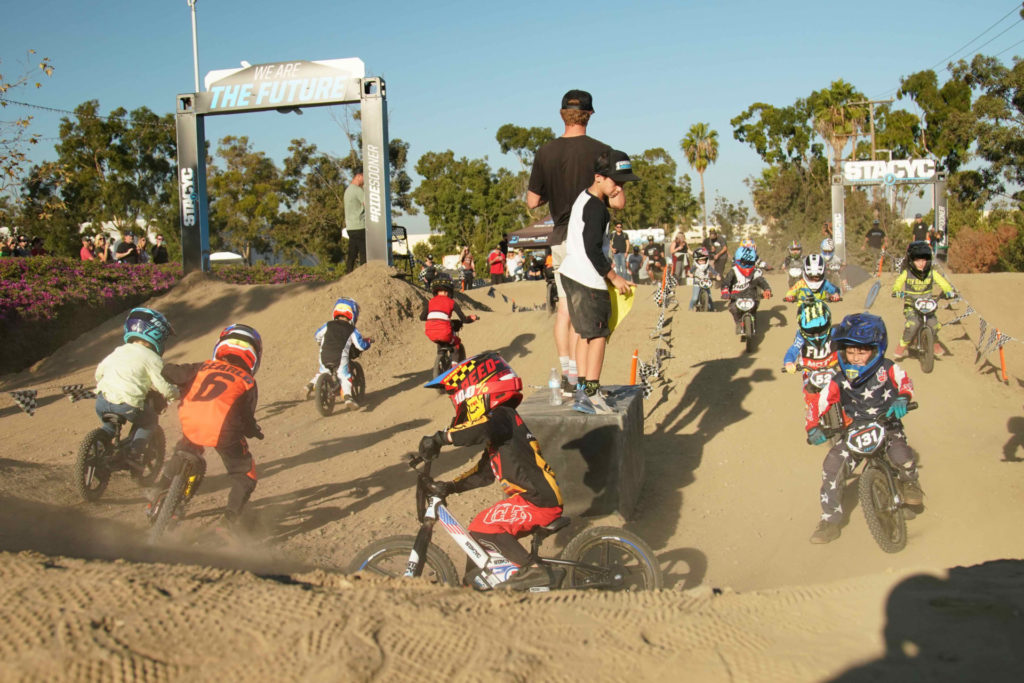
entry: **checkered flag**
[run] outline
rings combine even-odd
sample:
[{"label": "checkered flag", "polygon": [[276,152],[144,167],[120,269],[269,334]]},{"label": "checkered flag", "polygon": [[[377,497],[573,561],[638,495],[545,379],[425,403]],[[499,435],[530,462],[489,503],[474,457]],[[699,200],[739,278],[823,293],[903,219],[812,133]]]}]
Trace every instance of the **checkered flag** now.
[{"label": "checkered flag", "polygon": [[978,360],[988,355],[994,347],[1000,335],[997,332],[993,327],[990,332],[989,338],[983,345],[979,347]]},{"label": "checkered flag", "polygon": [[987,321],[979,316],[979,327],[980,325],[979,340],[977,346],[980,353],[985,337],[986,330],[988,326]]},{"label": "checkered flag", "polygon": [[20,409],[34,417],[34,413],[38,406],[36,398],[38,393],[34,388],[30,390],[21,390],[8,392]]},{"label": "checkered flag", "polygon": [[83,384],[77,384],[73,385],[65,385],[61,386],[61,390],[64,395],[68,397],[69,401],[73,403],[83,399],[96,399],[96,394],[92,388],[88,388]]},{"label": "checkered flag", "polygon": [[1004,346],[1006,342],[1015,340],[1008,335],[1006,335],[999,333],[996,340],[996,345],[999,349]]},{"label": "checkered flag", "polygon": [[492,298],[496,297],[495,296],[495,290],[493,286],[488,289],[486,295]]},{"label": "checkered flag", "polygon": [[951,320],[945,324],[953,324],[958,322],[963,319],[968,317],[976,312],[970,304],[965,312]]},{"label": "checkered flag", "polygon": [[666,281],[666,286],[669,290],[673,290],[677,287],[678,283],[677,279],[672,275],[668,275]]},{"label": "checkered flag", "polygon": [[504,294],[501,294],[502,298],[505,303],[508,303],[509,301],[508,297]]},{"label": "checkered flag", "polygon": [[514,314],[517,310],[517,305],[514,300],[512,303],[512,311]]}]

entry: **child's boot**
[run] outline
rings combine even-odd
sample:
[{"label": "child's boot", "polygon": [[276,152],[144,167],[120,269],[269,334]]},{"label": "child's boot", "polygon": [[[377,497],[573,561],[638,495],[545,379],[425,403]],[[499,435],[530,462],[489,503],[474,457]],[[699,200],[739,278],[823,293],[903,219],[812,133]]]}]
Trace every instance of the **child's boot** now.
[{"label": "child's boot", "polygon": [[945,350],[939,342],[935,342],[933,348],[935,357],[942,356],[945,354]]},{"label": "child's boot", "polygon": [[907,354],[907,347],[900,343],[896,347],[894,351],[894,359],[899,360],[905,358]]},{"label": "child's boot", "polygon": [[826,544],[839,538],[841,532],[839,523],[825,520],[821,520],[810,538],[810,542],[814,544]]}]

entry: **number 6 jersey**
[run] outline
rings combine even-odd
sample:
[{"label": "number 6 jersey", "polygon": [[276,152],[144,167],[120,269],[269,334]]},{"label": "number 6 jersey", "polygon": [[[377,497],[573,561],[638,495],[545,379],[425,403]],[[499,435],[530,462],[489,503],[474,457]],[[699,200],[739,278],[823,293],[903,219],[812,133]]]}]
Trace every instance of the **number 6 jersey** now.
[{"label": "number 6 jersey", "polygon": [[197,446],[222,447],[237,443],[245,437],[255,435],[259,432],[254,416],[258,396],[256,382],[247,370],[231,363],[218,360],[209,360],[199,364],[165,364],[164,377],[176,385],[188,385],[180,404],[179,415],[184,436]]}]

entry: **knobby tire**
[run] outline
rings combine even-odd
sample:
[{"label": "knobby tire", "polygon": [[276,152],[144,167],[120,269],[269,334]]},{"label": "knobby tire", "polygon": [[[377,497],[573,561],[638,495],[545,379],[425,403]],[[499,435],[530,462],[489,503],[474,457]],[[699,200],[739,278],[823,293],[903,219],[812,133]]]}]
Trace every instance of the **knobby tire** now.
[{"label": "knobby tire", "polygon": [[[415,541],[415,536],[407,535],[400,535],[385,538],[371,544],[356,554],[349,566],[348,573],[364,572],[371,575],[398,578],[403,576]],[[427,548],[422,577],[433,583],[454,586],[459,586],[459,578],[453,563],[446,553],[431,542]]]},{"label": "knobby tire", "polygon": [[335,406],[336,399],[336,395],[331,377],[326,373],[321,373],[316,380],[314,388],[314,392],[316,399],[316,406],[320,415],[326,417],[331,415]]},{"label": "knobby tire", "polygon": [[154,483],[163,465],[166,451],[166,439],[163,429],[157,426],[151,435],[141,459],[142,471],[136,475],[133,474],[140,485],[147,487]]},{"label": "knobby tire", "polygon": [[76,488],[84,500],[88,502],[94,502],[100,499],[107,487],[111,474],[108,464],[109,451],[112,447],[112,436],[100,427],[88,433],[79,448],[76,460],[74,473]]},{"label": "knobby tire", "polygon": [[[598,566],[623,573],[622,583],[614,586],[601,586],[607,590],[627,590],[631,591],[659,589],[663,587],[663,577],[654,552],[643,539],[625,530],[612,527],[594,527],[583,531],[569,542],[561,555],[561,559]],[[585,569],[569,566],[561,588],[587,588],[602,580],[602,572],[596,574]]]},{"label": "knobby tire", "polygon": [[890,488],[889,481],[885,474],[875,467],[867,467],[862,474],[858,483],[858,495],[870,532],[879,546],[887,553],[895,553],[900,551],[906,546],[907,538],[906,520],[902,508],[890,511],[894,492]]},{"label": "knobby tire", "polygon": [[156,517],[151,527],[148,538],[150,543],[157,541],[168,529],[174,521],[174,516],[183,500],[188,479],[190,468],[186,460],[182,465],[179,472],[174,476],[161,504]]},{"label": "knobby tire", "polygon": [[366,384],[364,372],[360,364],[354,361],[350,361],[349,365],[349,369],[352,376],[352,398],[357,399],[361,398],[365,394],[366,388]]},{"label": "knobby tire", "polygon": [[754,316],[748,313],[743,317],[743,328],[746,336],[745,345],[747,353],[751,353],[755,350],[754,329]]},{"label": "knobby tire", "polygon": [[922,353],[920,362],[922,371],[927,374],[933,372],[935,356],[934,355],[935,334],[932,329],[922,322],[922,329],[920,330],[919,337]]}]

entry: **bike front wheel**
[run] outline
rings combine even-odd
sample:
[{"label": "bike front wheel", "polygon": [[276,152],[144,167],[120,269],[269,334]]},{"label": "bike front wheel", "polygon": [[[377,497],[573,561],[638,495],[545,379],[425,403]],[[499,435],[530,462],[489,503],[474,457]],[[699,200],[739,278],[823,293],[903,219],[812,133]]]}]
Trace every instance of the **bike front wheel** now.
[{"label": "bike front wheel", "polygon": [[323,373],[317,377],[315,384],[314,391],[316,398],[316,406],[320,415],[326,417],[331,415],[335,406],[336,398],[337,398],[334,383],[331,377],[327,373]]},{"label": "bike front wheel", "polygon": [[[594,527],[583,531],[570,541],[561,555],[561,559],[587,566],[569,566],[562,588],[584,589],[593,587],[611,590],[623,590],[632,591],[658,589],[663,588],[663,577],[654,552],[643,539],[625,530],[612,527]],[[611,585],[607,584],[610,575]]]},{"label": "bike front wheel", "polygon": [[366,388],[366,383],[363,369],[358,362],[350,361],[349,366],[349,370],[351,374],[352,389],[351,393],[353,399],[359,399],[365,394]]},{"label": "bike front wheel", "polygon": [[171,526],[175,522],[179,508],[183,502],[188,481],[188,467],[184,464],[180,472],[173,477],[170,485],[154,505],[158,506],[148,537],[150,543],[156,542]]},{"label": "bike front wheel", "polygon": [[97,501],[103,494],[108,485],[111,474],[108,461],[109,457],[109,452],[112,446],[110,434],[103,429],[97,428],[90,432],[85,438],[79,448],[74,471],[76,488],[84,500],[91,502]]},{"label": "bike front wheel", "polygon": [[142,469],[132,474],[141,486],[149,486],[154,483],[164,463],[166,447],[166,439],[163,429],[157,426],[152,433],[139,461]]},{"label": "bike front wheel", "polygon": [[921,368],[924,373],[931,373],[934,367],[934,356],[935,334],[933,330],[925,324],[922,323],[922,328],[919,333],[919,343],[921,350]]},{"label": "bike front wheel", "polygon": [[[400,535],[385,538],[371,544],[359,552],[349,564],[348,573],[364,572],[375,575],[395,578],[404,576],[416,540],[414,536]],[[459,579],[454,565],[445,552],[431,542],[427,547],[422,577],[433,583],[454,586],[459,585]]]},{"label": "bike front wheel", "polygon": [[879,546],[887,553],[895,553],[900,551],[906,546],[907,540],[906,520],[903,510],[895,505],[895,496],[887,476],[875,467],[867,467],[862,474],[858,483],[858,495],[870,532]]},{"label": "bike front wheel", "polygon": [[746,314],[743,319],[743,328],[745,336],[745,346],[747,353],[752,353],[755,349],[755,342],[754,338],[755,332],[754,315]]}]

